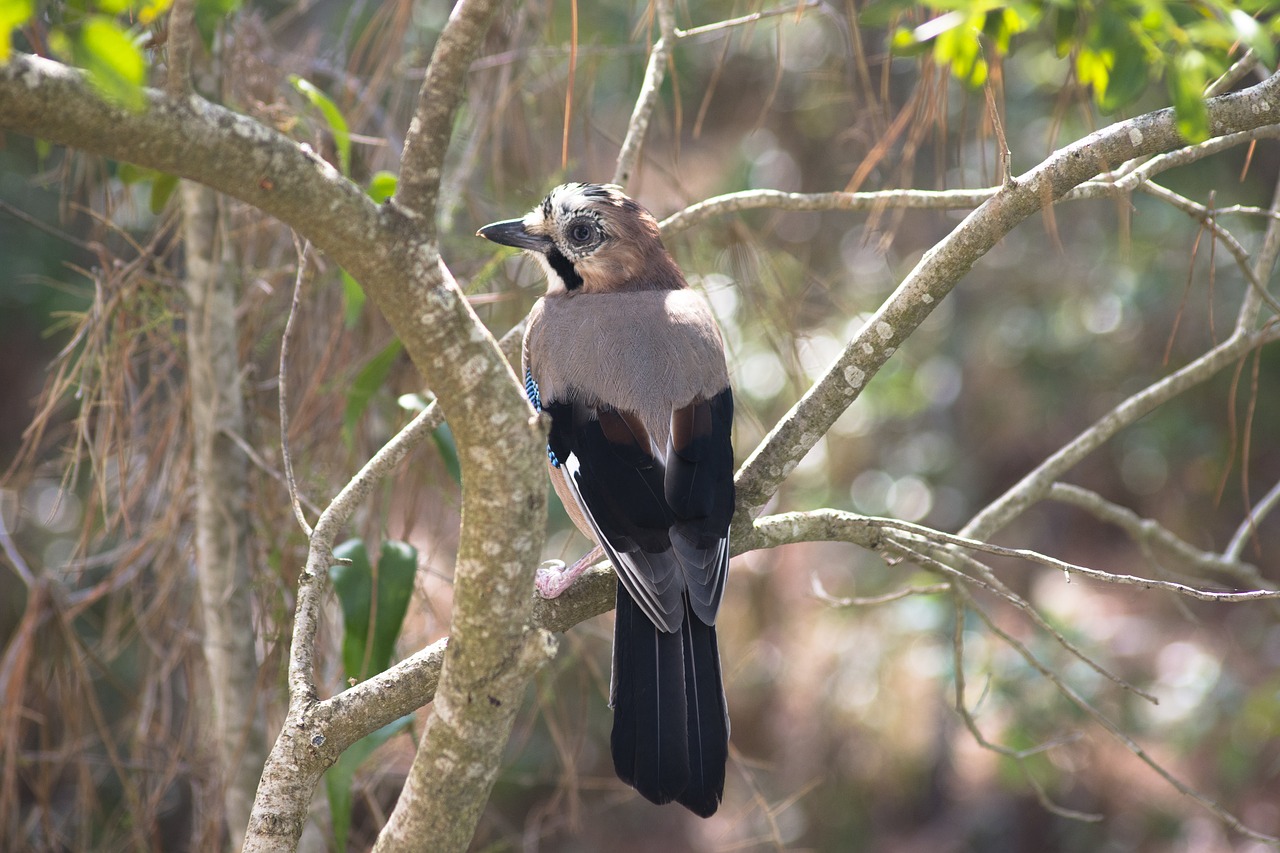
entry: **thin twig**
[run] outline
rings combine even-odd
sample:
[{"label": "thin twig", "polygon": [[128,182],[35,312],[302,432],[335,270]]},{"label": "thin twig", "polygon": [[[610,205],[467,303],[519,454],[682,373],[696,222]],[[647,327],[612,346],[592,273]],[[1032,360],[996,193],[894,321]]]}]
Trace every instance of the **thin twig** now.
[{"label": "thin twig", "polygon": [[989,630],[1017,652],[1023,659],[1052,684],[1073,704],[1101,726],[1133,754],[1182,794],[1189,797],[1211,812],[1231,828],[1251,838],[1272,845],[1280,844],[1280,839],[1251,829],[1220,805],[1181,781],[1148,754],[1146,750],[1109,718],[1097,709],[1072,688],[1055,672],[1043,663],[1021,642],[999,627],[991,617],[976,604],[964,589],[958,587],[957,594],[966,597],[969,606],[987,626]]},{"label": "thin twig", "polygon": [[1172,206],[1192,216],[1216,236],[1233,256],[1247,283],[1256,290],[1258,296],[1280,317],[1280,302],[1267,290],[1266,285],[1252,269],[1250,254],[1231,232],[1219,225],[1215,218],[1222,212],[1210,209],[1152,181],[1148,180],[1139,186],[1142,191],[1167,202]]},{"label": "thin twig", "polygon": [[1280,339],[1280,329],[1273,328],[1251,333],[1239,331],[1189,364],[1129,397],[1046,459],[1040,465],[976,515],[961,532],[966,536],[987,538],[1005,526],[1030,506],[1044,497],[1053,484],[1078,462],[1117,433],[1156,408],[1215,375],[1244,354],[1261,345]]},{"label": "thin twig", "polygon": [[669,237],[717,216],[741,211],[761,209],[796,211],[825,210],[870,211],[883,207],[946,210],[974,208],[999,192],[999,187],[974,189],[937,191],[913,189],[891,189],[878,191],[807,193],[795,193],[769,189],[748,190],[712,197],[688,206],[661,221],[660,226],[664,237]]},{"label": "thin twig", "polygon": [[1216,591],[1201,589],[1175,582],[1109,572],[1078,565],[1028,549],[1004,547],[965,537],[949,534],[919,525],[894,519],[874,518],[868,520],[873,524],[916,534],[925,540],[952,545],[999,556],[1016,558],[1061,570],[1069,578],[1072,573],[1108,583],[1169,591],[1199,600],[1226,603],[1242,603],[1254,601],[1280,599],[1280,590]]},{"label": "thin twig", "polygon": [[1224,558],[1231,559],[1238,559],[1243,550],[1245,542],[1256,530],[1256,526],[1273,509],[1280,504],[1280,482],[1277,482],[1271,489],[1252,509],[1238,527],[1224,553]]},{"label": "thin twig", "polygon": [[1252,71],[1261,66],[1254,48],[1249,48],[1242,57],[1231,66],[1217,79],[1207,86],[1204,93],[1205,97],[1211,97],[1225,93]]},{"label": "thin twig", "polygon": [[820,0],[805,0],[803,2],[754,13],[688,29],[689,30],[674,29],[674,35],[676,39],[684,39],[707,34],[747,24],[754,23],[767,18],[789,14],[800,15],[805,11],[820,6]]},{"label": "thin twig", "polygon": [[[234,442],[257,468],[288,489],[289,484],[284,474],[269,464],[242,435],[224,428],[221,432]],[[296,491],[296,500],[306,507],[306,509],[318,515],[323,509],[303,493]]]},{"label": "thin twig", "polygon": [[279,364],[278,399],[283,467],[289,495],[294,514],[305,534],[310,537],[313,531],[300,506],[289,446],[289,417],[287,399],[287,384],[289,347],[293,325],[298,309],[306,271],[307,257],[311,243],[302,241],[295,233],[293,239],[297,255],[297,269],[290,308],[281,340]]},{"label": "thin twig", "polygon": [[31,588],[35,582],[35,575],[17,548],[9,532],[2,507],[0,507],[0,545],[15,571],[27,587]]},{"label": "thin twig", "polygon": [[1042,807],[1050,812],[1066,818],[1086,822],[1097,822],[1103,820],[1103,815],[1078,811],[1060,806],[1053,802],[1027,766],[1027,759],[1078,739],[1078,734],[1054,739],[1027,749],[1019,750],[989,741],[982,733],[965,700],[966,680],[964,669],[964,616],[967,604],[978,612],[976,602],[961,595],[955,595],[953,601],[955,610],[952,641],[955,699],[955,706],[967,730],[980,747],[1015,761],[1034,792]]},{"label": "thin twig", "polygon": [[1051,486],[1047,495],[1049,499],[1072,505],[1084,510],[1103,521],[1121,527],[1136,543],[1157,547],[1199,570],[1227,573],[1244,582],[1261,586],[1269,586],[1256,567],[1226,553],[1221,555],[1197,549],[1154,520],[1142,517],[1126,507],[1113,503],[1095,492],[1075,485],[1057,482]]},{"label": "thin twig", "polygon": [[[1099,674],[1121,688],[1155,705],[1159,703],[1156,697],[1108,670],[1079,648],[1054,627],[1027,601],[1004,584],[987,565],[965,554],[942,548],[931,553],[916,548],[909,542],[891,536],[886,538],[886,544],[920,565],[962,580],[967,584],[979,586],[996,594],[1025,614],[1036,625],[1052,637],[1063,649]],[[961,571],[948,563],[949,559],[958,559],[976,573],[976,577]]]}]

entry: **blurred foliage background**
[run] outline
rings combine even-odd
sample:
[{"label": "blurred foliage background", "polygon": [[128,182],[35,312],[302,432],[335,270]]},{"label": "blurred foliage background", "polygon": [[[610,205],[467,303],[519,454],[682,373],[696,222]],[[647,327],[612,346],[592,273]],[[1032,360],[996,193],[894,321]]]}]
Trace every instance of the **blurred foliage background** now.
[{"label": "blurred foliage background", "polygon": [[[191,563],[191,477],[185,403],[181,253],[169,178],[11,135],[0,137],[0,498],[6,548],[0,567],[0,640],[4,646],[0,819],[13,849],[211,849],[222,835],[210,750],[201,740],[201,659]],[[876,607],[833,607],[814,592],[875,597],[932,576],[849,546],[811,543],[738,557],[720,623],[734,746],[724,807],[709,822],[646,804],[614,779],[607,754],[609,616],[574,628],[528,698],[475,848],[536,850],[1251,851],[1256,847],[1184,797],[1084,715],[971,611],[960,626],[948,598],[918,595]],[[1172,104],[1193,136],[1197,93],[1251,45],[1273,63],[1274,11],[1265,5],[1161,2],[986,5],[818,2],[782,5],[715,0],[676,7],[684,30],[765,10],[758,20],[694,33],[678,42],[639,170],[628,190],[661,218],[709,195],[757,187],[801,192],[991,187],[1000,181],[988,92],[999,109],[1016,173],[1110,121]],[[976,511],[1120,401],[1228,336],[1246,285],[1230,257],[1192,216],[1139,194],[1063,205],[1020,226],[981,261],[790,476],[773,509],[833,507],[958,530]],[[1086,653],[1161,701],[1154,706],[1088,669],[1011,608],[984,600],[995,624],[1019,640],[1173,773],[1261,832],[1280,833],[1280,633],[1274,604],[1211,605],[1002,561],[998,574]],[[542,289],[535,265],[472,236],[480,224],[521,214],[562,180],[609,180],[657,28],[647,2],[532,0],[501,13],[472,72],[444,183],[442,254],[497,336],[519,321]],[[739,403],[735,442],[741,461],[919,258],[965,214],[886,208],[869,213],[757,211],[714,218],[667,241],[693,285],[706,292],[724,329]],[[314,147],[361,184],[385,193],[446,2],[201,4],[201,90]],[[1181,396],[1094,453],[1069,478],[1209,551],[1223,550],[1251,506],[1280,479],[1280,354],[1272,346]],[[293,339],[290,440],[301,493],[320,506],[421,402],[420,380],[356,285],[320,258]],[[237,314],[251,428],[253,553],[263,690],[279,710],[295,576],[306,555],[281,479],[275,364],[297,261],[288,229],[231,200],[224,211],[242,289]],[[396,657],[447,634],[459,486],[447,430],[368,502],[355,536],[413,543],[419,567]],[[1042,503],[998,539],[1112,572],[1186,579],[1119,531],[1067,505]],[[1269,206],[1280,172],[1280,152],[1265,140],[1162,174],[1165,186],[1210,207]],[[108,20],[150,64],[163,48],[162,26],[136,6],[38,3],[14,44],[75,61],[91,21]],[[348,849],[366,849],[390,809],[412,755],[420,720],[392,734],[354,774]],[[1020,766],[980,747],[953,709],[956,632],[963,637],[969,703],[986,739],[1019,749],[1060,741]],[[1280,532],[1272,518],[1259,524],[1243,555],[1274,585]],[[343,607],[335,601],[322,634],[326,683],[342,689]],[[574,560],[587,548],[554,499],[547,556]],[[1267,219],[1240,213],[1221,222],[1255,251]],[[1102,818],[1078,821],[1041,804],[1023,769],[1056,805]]]}]

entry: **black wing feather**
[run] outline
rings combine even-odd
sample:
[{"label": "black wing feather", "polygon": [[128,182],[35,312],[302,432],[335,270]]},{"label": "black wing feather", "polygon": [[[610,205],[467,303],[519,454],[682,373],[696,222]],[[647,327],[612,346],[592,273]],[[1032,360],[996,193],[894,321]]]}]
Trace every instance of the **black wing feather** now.
[{"label": "black wing feather", "polygon": [[645,428],[634,416],[605,407],[593,408],[580,401],[541,401],[552,420],[549,448],[579,505],[618,573],[612,699],[615,715],[610,747],[618,776],[654,803],[678,802],[704,818],[717,810],[723,791],[729,728],[714,624],[728,572],[728,529],[734,509],[733,464],[730,434],[734,406],[729,389],[711,399],[695,401],[674,414],[665,460],[655,459]]}]

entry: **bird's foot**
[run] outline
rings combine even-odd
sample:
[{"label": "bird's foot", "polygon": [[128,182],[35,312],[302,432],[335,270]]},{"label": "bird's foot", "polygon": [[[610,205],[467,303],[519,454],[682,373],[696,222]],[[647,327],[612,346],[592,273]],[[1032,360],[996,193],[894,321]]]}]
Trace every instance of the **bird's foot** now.
[{"label": "bird's foot", "polygon": [[549,560],[542,563],[536,571],[535,586],[539,596],[545,599],[554,599],[562,594],[593,564],[604,556],[602,548],[598,546],[567,569],[563,560]]}]

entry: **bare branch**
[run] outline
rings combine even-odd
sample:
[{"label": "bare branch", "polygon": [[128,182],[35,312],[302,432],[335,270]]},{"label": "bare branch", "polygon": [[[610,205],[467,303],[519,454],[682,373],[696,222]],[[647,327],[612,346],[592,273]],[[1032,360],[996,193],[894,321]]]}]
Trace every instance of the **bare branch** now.
[{"label": "bare branch", "polygon": [[1258,297],[1270,307],[1280,317],[1280,302],[1267,291],[1265,284],[1251,266],[1249,253],[1239,242],[1231,232],[1219,225],[1216,218],[1219,213],[1149,180],[1140,185],[1142,191],[1167,202],[1176,208],[1189,214],[1214,234],[1235,260],[1246,281],[1256,292]]},{"label": "bare branch", "polygon": [[794,193],[767,189],[748,190],[713,197],[696,203],[664,219],[660,224],[664,237],[670,237],[715,217],[746,210],[773,209],[792,211],[832,210],[869,211],[884,207],[945,210],[974,208],[991,198],[1000,190],[994,187],[972,190],[936,190],[895,189],[867,192]]},{"label": "bare branch", "polygon": [[675,29],[674,34],[677,39],[683,39],[700,36],[756,22],[772,17],[790,14],[799,17],[803,12],[817,7],[821,5],[820,0],[804,0],[802,2],[749,14],[734,18],[722,20],[714,23],[696,27],[687,30]]},{"label": "bare branch", "polygon": [[1154,520],[1141,517],[1131,510],[1107,500],[1095,492],[1070,484],[1055,482],[1046,497],[1086,510],[1101,520],[1118,526],[1137,542],[1154,549],[1158,549],[1199,570],[1229,574],[1242,582],[1265,588],[1272,588],[1255,566],[1240,561],[1238,556],[1220,555],[1197,549]]},{"label": "bare branch", "polygon": [[30,590],[35,583],[35,575],[17,548],[8,529],[3,506],[0,506],[0,547],[18,576]]},{"label": "bare branch", "polygon": [[1253,48],[1249,48],[1241,58],[1234,63],[1231,67],[1205,89],[1205,97],[1211,97],[1225,93],[1251,72],[1256,69],[1265,71]]},{"label": "bare branch", "polygon": [[417,108],[408,130],[401,160],[401,169],[394,202],[412,217],[420,216],[429,235],[435,235],[437,201],[445,154],[452,131],[453,117],[463,97],[465,76],[499,4],[496,0],[462,0],[455,5],[434,49],[419,95]]},{"label": "bare branch", "polygon": [[206,187],[184,182],[180,187],[186,267],[183,282],[186,299],[185,320],[196,484],[195,507],[195,564],[204,629],[202,638],[210,689],[209,701],[201,706],[209,714],[224,787],[223,797],[232,838],[239,840],[246,826],[266,751],[264,717],[259,713],[258,668],[253,630],[248,517],[246,511],[247,459],[226,435],[244,432],[245,410],[237,354],[237,268],[224,234],[217,195]]},{"label": "bare branch", "polygon": [[982,733],[968,706],[965,696],[966,690],[966,678],[964,668],[964,630],[966,605],[977,607],[971,598],[966,602],[962,596],[958,595],[953,598],[955,611],[952,640],[955,700],[955,706],[965,726],[977,744],[983,748],[1014,760],[1037,796],[1038,800],[1045,809],[1066,818],[1086,822],[1097,822],[1103,819],[1103,815],[1078,811],[1059,806],[1053,802],[1027,766],[1027,759],[1051,749],[1078,739],[1078,735],[1060,738],[1026,749],[1018,750],[991,742]]},{"label": "bare branch", "polygon": [[1024,644],[999,627],[991,617],[976,604],[966,590],[958,588],[956,594],[965,598],[967,606],[979,615],[990,631],[1018,653],[1027,663],[1055,686],[1061,694],[1109,733],[1129,751],[1182,794],[1192,799],[1211,812],[1232,829],[1248,837],[1273,845],[1280,843],[1280,839],[1251,829],[1215,801],[1184,783],[1153,758],[1148,752],[1114,722],[1090,703],[1070,686],[1055,672],[1038,659]]},{"label": "bare branch", "polygon": [[[1054,482],[1079,461],[1122,429],[1160,405],[1210,377],[1254,348],[1280,338],[1280,329],[1273,323],[1255,331],[1253,325],[1262,302],[1257,287],[1246,291],[1232,336],[1188,364],[1130,397],[1048,458],[975,516],[961,531],[962,535],[978,538],[989,538],[1029,507],[1047,495]],[[1269,222],[1264,242],[1254,265],[1255,278],[1260,282],[1268,279],[1280,252],[1280,219],[1272,218]],[[1280,182],[1273,198],[1272,210],[1280,212]]]},{"label": "bare branch", "polygon": [[1278,482],[1252,509],[1236,530],[1228,546],[1224,552],[1224,559],[1239,559],[1246,542],[1254,533],[1258,524],[1274,509],[1280,504],[1280,482]]},{"label": "bare branch", "polygon": [[660,37],[653,45],[646,68],[645,76],[628,124],[628,129],[618,156],[612,183],[626,187],[638,163],[650,120],[658,99],[671,49],[675,39],[675,19],[670,0],[654,0],[659,25]]},{"label": "bare branch", "polygon": [[[1255,601],[1280,599],[1280,590],[1262,589],[1243,591],[1221,591],[1205,590],[1174,582],[1103,571],[1071,563],[1028,549],[1003,547],[965,537],[944,533],[923,526],[891,519],[876,518],[866,520],[879,527],[900,530],[913,533],[928,541],[961,547],[994,555],[1021,559],[1061,570],[1069,583],[1072,573],[1107,583],[1170,591],[1195,599],[1223,603],[1245,603]],[[893,545],[901,545],[900,540],[893,539]]]},{"label": "bare branch", "polygon": [[[738,473],[739,513],[735,520],[735,532],[749,530],[749,517],[759,511],[787,475],[851,403],[879,369],[984,253],[1023,219],[1115,163],[1170,150],[1186,144],[1177,133],[1172,110],[1163,110],[1107,127],[1054,153],[1036,168],[1012,181],[972,213],[919,262],[898,288],[861,329],[837,359],[748,458]],[[1280,76],[1274,76],[1250,89],[1209,101],[1210,126],[1222,134],[1244,131],[1274,123],[1272,101],[1280,101]]]},{"label": "bare branch", "polygon": [[288,352],[293,324],[298,311],[302,287],[305,279],[307,254],[310,247],[293,235],[297,258],[297,269],[290,307],[281,339],[278,378],[278,401],[282,460],[288,492],[295,516],[305,534],[309,537],[312,531],[299,502],[289,446],[289,415],[287,398]]}]

